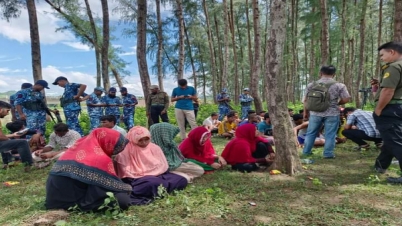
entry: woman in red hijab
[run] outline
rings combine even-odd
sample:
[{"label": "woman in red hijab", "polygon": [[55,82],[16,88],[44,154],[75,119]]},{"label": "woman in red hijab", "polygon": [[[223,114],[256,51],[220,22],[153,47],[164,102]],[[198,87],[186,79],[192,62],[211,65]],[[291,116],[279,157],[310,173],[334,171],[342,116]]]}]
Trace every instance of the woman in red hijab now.
[{"label": "woman in red hijab", "polygon": [[228,143],[222,153],[222,157],[231,165],[233,170],[239,170],[237,171],[247,172],[256,171],[258,167],[257,163],[262,164],[266,164],[272,162],[275,156],[275,154],[271,147],[267,141],[257,136],[255,125],[251,124],[246,124],[236,129],[236,137]]},{"label": "woman in red hijab", "polygon": [[226,161],[221,157],[216,154],[213,146],[210,139],[211,135],[210,131],[204,127],[201,126],[194,129],[189,133],[187,138],[180,144],[179,149],[187,160],[195,163],[203,167],[205,171],[211,171],[216,169],[220,169],[222,167],[226,165]]}]

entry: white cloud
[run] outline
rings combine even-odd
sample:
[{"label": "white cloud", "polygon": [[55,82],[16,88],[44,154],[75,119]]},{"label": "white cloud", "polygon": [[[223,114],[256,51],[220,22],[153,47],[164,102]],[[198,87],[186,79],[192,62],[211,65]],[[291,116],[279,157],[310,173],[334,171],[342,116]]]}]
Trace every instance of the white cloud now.
[{"label": "white cloud", "polygon": [[61,42],[64,44],[78,50],[83,51],[89,51],[92,49],[87,45],[83,44],[79,42]]},{"label": "white cloud", "polygon": [[5,60],[5,57],[3,58],[4,57],[0,57],[0,62],[8,62],[23,59],[21,57],[7,58]]},{"label": "white cloud", "polygon": [[7,68],[0,68],[0,73],[3,72],[8,72],[11,70]]},{"label": "white cloud", "polygon": [[136,45],[128,48],[132,50],[127,52],[125,52],[118,55],[120,56],[125,56],[136,55],[137,46]]}]

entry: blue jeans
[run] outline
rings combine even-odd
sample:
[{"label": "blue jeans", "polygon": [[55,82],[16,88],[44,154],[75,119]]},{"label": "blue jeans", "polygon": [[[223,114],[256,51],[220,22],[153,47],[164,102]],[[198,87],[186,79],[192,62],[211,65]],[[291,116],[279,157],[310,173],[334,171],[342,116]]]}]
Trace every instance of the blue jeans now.
[{"label": "blue jeans", "polygon": [[339,116],[329,116],[323,117],[319,116],[311,115],[309,119],[309,122],[304,144],[303,154],[312,154],[312,149],[314,145],[315,139],[323,123],[324,125],[324,131],[325,143],[324,148],[323,157],[334,157],[335,140],[337,131],[339,126],[340,119]]}]

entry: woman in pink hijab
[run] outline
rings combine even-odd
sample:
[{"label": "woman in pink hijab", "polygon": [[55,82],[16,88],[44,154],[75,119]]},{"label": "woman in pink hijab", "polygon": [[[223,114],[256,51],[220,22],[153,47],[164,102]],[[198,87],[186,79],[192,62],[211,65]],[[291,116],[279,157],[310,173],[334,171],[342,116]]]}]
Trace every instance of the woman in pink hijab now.
[{"label": "woman in pink hijab", "polygon": [[130,196],[131,200],[131,205],[143,205],[152,202],[158,195],[158,187],[162,185],[166,190],[169,193],[175,190],[179,190],[184,189],[187,185],[187,179],[179,175],[168,172],[168,163],[160,147],[150,142],[151,138],[150,132],[145,127],[135,126],[128,133],[126,137],[129,141],[129,143],[121,153],[117,155],[115,159],[117,175],[126,183],[130,184],[132,187],[132,191]]}]

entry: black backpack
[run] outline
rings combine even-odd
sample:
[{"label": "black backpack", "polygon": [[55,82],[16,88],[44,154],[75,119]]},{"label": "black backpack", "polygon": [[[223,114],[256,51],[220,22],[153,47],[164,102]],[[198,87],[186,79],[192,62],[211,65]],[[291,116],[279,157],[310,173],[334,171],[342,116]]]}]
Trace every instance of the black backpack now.
[{"label": "black backpack", "polygon": [[312,111],[319,112],[323,112],[327,110],[330,106],[331,105],[330,100],[330,95],[328,91],[329,89],[332,85],[338,83],[335,81],[332,82],[326,83],[322,83],[314,82],[310,91],[308,93],[307,92],[305,105],[307,110]]}]

